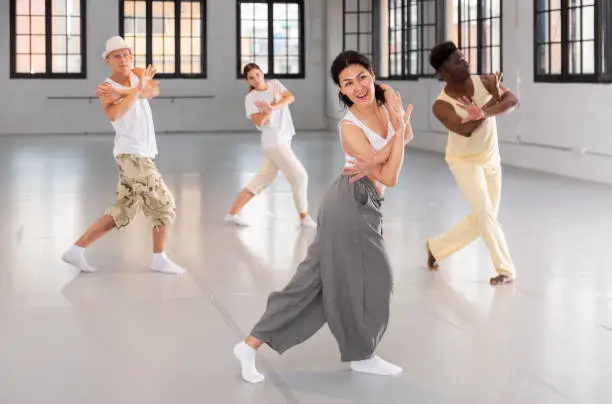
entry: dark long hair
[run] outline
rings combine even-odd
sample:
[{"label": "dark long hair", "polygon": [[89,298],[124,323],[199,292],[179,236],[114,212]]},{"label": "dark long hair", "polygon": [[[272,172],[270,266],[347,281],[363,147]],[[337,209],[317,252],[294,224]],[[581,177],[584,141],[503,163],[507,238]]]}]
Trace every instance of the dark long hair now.
[{"label": "dark long hair", "polygon": [[[249,63],[243,67],[243,75],[244,79],[247,79],[247,76],[249,72],[255,69],[259,70],[263,72],[259,66],[255,63]],[[249,86],[249,92],[250,92],[255,89],[254,88],[253,86]]]},{"label": "dark long hair", "polygon": [[[373,73],[373,68],[368,58],[364,55],[356,51],[348,50],[339,54],[332,63],[330,71],[332,78],[336,85],[340,86],[339,76],[342,71],[349,66],[354,64],[358,64],[364,67],[371,73]],[[384,90],[376,83],[374,84],[375,90],[375,98],[380,105],[385,102]],[[339,99],[346,107],[350,108],[353,104],[349,97],[340,92],[339,93]]]}]

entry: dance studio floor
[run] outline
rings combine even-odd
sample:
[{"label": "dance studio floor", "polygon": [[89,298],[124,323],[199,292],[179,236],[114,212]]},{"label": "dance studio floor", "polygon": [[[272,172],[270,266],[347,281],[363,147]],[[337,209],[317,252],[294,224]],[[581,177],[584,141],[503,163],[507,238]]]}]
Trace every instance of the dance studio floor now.
[{"label": "dance studio floor", "polygon": [[[468,211],[440,154],[409,150],[398,188],[388,190],[384,207],[385,238],[396,275],[390,326],[378,350],[380,356],[404,368],[404,374],[392,379],[350,373],[340,361],[335,341],[325,326],[314,338],[280,356],[264,346],[259,357],[259,369],[268,376],[265,383],[253,386],[242,382],[231,350],[261,315],[269,292],[283,287],[293,274],[314,232],[299,229],[288,182],[282,178],[244,210],[253,227],[241,230],[225,225],[221,220],[238,191],[258,168],[261,157],[258,135],[219,134],[158,135],[158,165],[177,200],[178,218],[170,233],[168,254],[189,271],[178,277],[147,272],[151,249],[150,227],[142,217],[124,232],[107,235],[89,250],[89,261],[100,271],[81,275],[60,260],[60,255],[113,200],[116,181],[111,135],[0,137],[0,404],[152,404],[307,403],[524,404],[609,403],[612,391],[612,187],[506,167],[500,217],[520,276],[516,284],[493,289],[487,282],[493,272],[484,243],[479,240],[444,263],[439,274],[425,269],[424,239],[451,226]],[[335,135],[299,132],[294,148],[310,174],[309,198],[314,216],[326,189],[340,171],[343,158]]]}]

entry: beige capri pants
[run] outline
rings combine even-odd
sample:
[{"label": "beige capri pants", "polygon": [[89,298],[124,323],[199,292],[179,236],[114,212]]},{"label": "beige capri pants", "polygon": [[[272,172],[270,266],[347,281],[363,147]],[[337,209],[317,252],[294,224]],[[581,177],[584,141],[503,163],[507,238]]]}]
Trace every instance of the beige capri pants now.
[{"label": "beige capri pants", "polygon": [[308,212],[307,192],[308,182],[308,176],[305,169],[292,150],[290,141],[286,141],[278,146],[264,149],[265,156],[258,172],[245,188],[255,195],[259,194],[269,186],[274,180],[280,170],[284,174],[291,186],[295,206],[299,213],[304,213]]}]

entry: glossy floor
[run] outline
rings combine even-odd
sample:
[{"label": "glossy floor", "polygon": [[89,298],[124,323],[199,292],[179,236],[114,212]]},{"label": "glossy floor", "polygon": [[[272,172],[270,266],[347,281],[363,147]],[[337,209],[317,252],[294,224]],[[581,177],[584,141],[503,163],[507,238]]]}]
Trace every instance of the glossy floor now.
[{"label": "glossy floor", "polygon": [[[432,273],[425,269],[424,239],[453,225],[468,211],[440,154],[409,150],[399,186],[387,192],[384,208],[385,236],[396,276],[390,326],[378,350],[382,357],[405,368],[401,377],[388,378],[351,374],[339,360],[338,349],[327,327],[310,340],[281,356],[264,347],[261,351],[259,366],[269,379],[255,387],[242,382],[230,350],[260,317],[269,293],[286,285],[314,234],[299,229],[289,187],[283,176],[244,210],[254,226],[240,231],[221,222],[236,193],[259,167],[261,156],[257,135],[160,135],[158,165],[177,200],[178,218],[170,233],[168,254],[189,271],[179,278],[146,271],[151,252],[151,234],[147,222],[141,218],[125,231],[109,234],[88,251],[89,262],[101,269],[95,274],[81,275],[60,260],[60,255],[113,200],[116,174],[111,154],[112,137],[38,136],[0,138],[0,242],[0,402],[9,404],[306,403],[497,403],[608,403],[612,394],[612,245],[612,187],[582,182],[506,167],[500,216],[520,276],[516,284],[495,289],[486,283],[493,270],[481,239],[443,263],[442,272]],[[314,216],[328,186],[340,172],[342,158],[335,135],[300,133],[294,147],[310,175],[309,198]]]}]

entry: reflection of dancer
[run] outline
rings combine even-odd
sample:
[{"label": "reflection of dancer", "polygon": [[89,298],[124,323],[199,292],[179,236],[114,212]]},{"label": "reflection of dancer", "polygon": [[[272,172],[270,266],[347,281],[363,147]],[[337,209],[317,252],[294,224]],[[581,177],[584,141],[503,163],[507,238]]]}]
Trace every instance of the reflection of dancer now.
[{"label": "reflection of dancer", "polygon": [[96,93],[101,98],[104,110],[116,132],[114,154],[119,174],[119,181],[114,205],[87,230],[75,244],[62,255],[63,260],[74,265],[83,272],[92,272],[96,270],[87,263],[84,254],[85,248],[114,228],[120,229],[128,225],[135,217],[141,209],[153,222],[153,246],[154,256],[150,266],[151,270],[179,275],[186,271],[169,259],[164,252],[166,242],[167,226],[175,219],[175,202],[154,162],[157,150],[152,114],[147,99],[159,95],[158,82],[151,80],[156,72],[154,67],[132,69],[133,51],[122,37],[113,37],[107,41],[103,57],[112,69],[112,76],[106,80],[104,84],[98,87]]},{"label": "reflection of dancer", "polygon": [[251,63],[244,67],[244,76],[250,86],[250,90],[245,99],[246,114],[255,124],[262,133],[261,141],[265,156],[264,160],[258,172],[248,185],[239,193],[225,220],[242,226],[249,225],[238,215],[243,207],[256,195],[268,187],[276,177],[279,170],[284,173],[292,188],[294,201],[302,226],[317,227],[308,213],[307,191],[308,185],[308,176],[306,171],[291,148],[291,140],[295,132],[289,106],[295,99],[292,93],[286,89],[280,81],[276,80],[266,82],[263,73],[257,64]]},{"label": "reflection of dancer", "polygon": [[495,116],[511,109],[519,103],[517,97],[500,83],[500,76],[470,76],[469,65],[453,42],[445,42],[436,46],[431,52],[430,63],[445,80],[446,85],[434,104],[433,109],[434,115],[450,130],[446,152],[446,160],[462,193],[473,211],[454,227],[443,234],[429,239],[427,243],[428,257],[428,266],[432,269],[438,269],[438,263],[469,244],[479,236],[483,236],[498,275],[489,280],[492,285],[508,283],[514,280],[516,276],[515,270],[501,226],[497,219],[499,208],[502,176]]},{"label": "reflection of dancer", "polygon": [[[270,282],[276,279],[276,272],[273,274],[269,271],[270,261],[274,261],[273,266],[283,265],[288,260],[281,260],[281,262],[277,259],[270,260],[263,256],[262,251],[250,246],[250,241],[254,237],[247,237],[245,233],[231,231],[227,233],[228,241],[232,249],[233,255],[238,262],[251,273],[254,283],[262,289],[268,290]],[[294,245],[293,256],[287,269],[292,270],[297,267],[306,255],[308,247],[315,234],[315,229],[302,227],[298,232]]]},{"label": "reflection of dancer", "polygon": [[306,258],[309,245],[310,245],[314,238],[315,234],[315,229],[306,228],[302,228],[296,240],[292,262],[292,267],[296,267]]},{"label": "reflection of dancer", "polygon": [[411,108],[404,114],[400,98],[390,87],[382,88],[375,84],[371,65],[366,57],[356,52],[348,51],[339,55],[333,63],[331,69],[333,79],[340,89],[341,100],[351,108],[340,124],[341,140],[346,156],[345,175],[341,175],[328,190],[320,209],[317,233],[294,277],[282,291],[272,293],[269,297],[266,311],[246,339],[234,347],[234,353],[241,364],[243,380],[256,384],[265,378],[255,368],[255,352],[264,342],[280,353],[308,339],[327,323],[339,346],[342,361],[349,362],[353,371],[384,375],[398,374],[402,369],[379,358],[374,352],[387,327],[392,280],[391,270],[382,235],[382,216],[380,211],[384,187],[396,185],[403,162],[405,144],[413,137],[409,119]]}]

